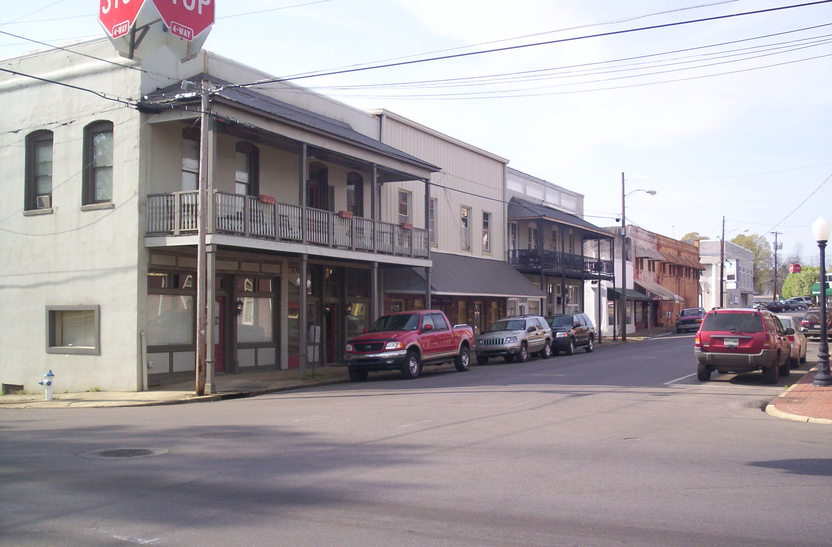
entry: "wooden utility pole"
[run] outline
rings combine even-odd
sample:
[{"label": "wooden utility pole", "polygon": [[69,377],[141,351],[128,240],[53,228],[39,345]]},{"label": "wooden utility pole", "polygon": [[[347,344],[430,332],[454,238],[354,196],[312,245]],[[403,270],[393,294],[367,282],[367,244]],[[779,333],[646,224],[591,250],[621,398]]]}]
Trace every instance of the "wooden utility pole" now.
[{"label": "wooden utility pole", "polygon": [[205,395],[206,375],[206,359],[208,350],[206,336],[206,332],[209,327],[208,320],[207,283],[207,261],[206,242],[208,197],[209,145],[209,84],[208,80],[203,80],[200,85],[201,104],[200,113],[200,146],[198,202],[197,208],[198,222],[197,273],[196,333],[195,394],[199,396]]},{"label": "wooden utility pole", "polygon": [[725,249],[725,218],[723,215],[722,220],[722,228],[720,248],[720,271],[719,292],[720,290],[719,299],[719,307],[722,308],[724,307],[724,267],[725,255],[724,257]]}]

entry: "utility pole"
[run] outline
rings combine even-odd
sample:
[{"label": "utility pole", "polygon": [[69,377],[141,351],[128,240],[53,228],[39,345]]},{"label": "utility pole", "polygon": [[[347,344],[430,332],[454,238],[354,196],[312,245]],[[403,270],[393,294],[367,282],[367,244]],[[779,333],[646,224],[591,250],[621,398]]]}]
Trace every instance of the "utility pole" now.
[{"label": "utility pole", "polygon": [[622,342],[627,342],[627,321],[626,317],[627,307],[626,288],[627,282],[626,263],[627,259],[626,238],[627,240],[626,231],[625,202],[625,177],[623,171],[621,174],[621,198],[622,214],[621,218],[622,266],[621,311],[620,309],[621,323],[621,338]]},{"label": "utility pole", "polygon": [[206,363],[208,349],[207,345],[206,334],[209,327],[208,320],[207,281],[207,256],[206,241],[207,223],[209,152],[209,84],[207,80],[203,80],[200,85],[201,106],[200,111],[200,150],[197,212],[198,216],[197,278],[196,329],[195,395],[200,396],[205,395],[206,375],[207,370]]},{"label": "utility pole", "polygon": [[722,228],[720,250],[720,276],[719,289],[720,293],[719,298],[719,307],[722,308],[724,307],[724,264],[725,256],[724,258],[725,246],[725,218],[723,215],[722,220]]},{"label": "utility pole", "polygon": [[778,266],[778,257],[777,252],[779,247],[778,240],[778,236],[782,233],[774,231],[776,232],[770,232],[775,236],[774,251],[774,270],[773,301],[778,301],[778,295],[777,286],[778,278],[777,272]]}]

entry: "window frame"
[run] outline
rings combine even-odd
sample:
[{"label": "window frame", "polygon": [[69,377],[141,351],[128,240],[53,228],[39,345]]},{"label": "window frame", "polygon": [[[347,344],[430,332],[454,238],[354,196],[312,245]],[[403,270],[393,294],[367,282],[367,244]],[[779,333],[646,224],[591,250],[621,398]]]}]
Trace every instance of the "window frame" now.
[{"label": "window frame", "polygon": [[[182,130],[182,155],[180,183],[180,191],[198,191],[199,187],[199,179],[200,175],[199,171],[200,155],[200,137],[199,130],[193,127],[189,127]],[[186,153],[188,150],[187,143],[195,143],[196,157],[187,157]],[[185,174],[192,175],[195,181],[194,188],[186,188],[185,179]],[[189,160],[195,163],[195,168],[191,168],[185,164]]]},{"label": "window frame", "polygon": [[[82,205],[113,204],[115,151],[114,134],[114,125],[111,121],[103,120],[90,123],[84,129],[83,158],[83,186]],[[95,164],[96,155],[95,142],[95,137],[109,132],[110,140],[110,150],[109,165],[99,166]],[[97,199],[96,195],[100,183],[98,169],[103,167],[110,169],[109,199]]]},{"label": "window frame", "polygon": [[[411,224],[412,212],[412,192],[408,190],[400,189],[399,188],[397,196],[397,211],[399,224]],[[402,213],[402,205],[404,205],[406,210],[405,214]]]},{"label": "window frame", "polygon": [[[45,352],[51,354],[64,354],[97,355],[101,355],[101,334],[100,305],[47,305],[45,311]],[[57,329],[57,314],[68,311],[94,311],[94,332],[95,342],[93,346],[69,346],[57,345],[55,342],[59,336]]]},{"label": "window frame", "polygon": [[428,204],[429,210],[428,219],[429,241],[431,247],[438,247],[437,226],[437,216],[436,218],[438,203],[438,198],[431,197]]},{"label": "window frame", "polygon": [[[54,159],[54,132],[47,130],[37,130],[27,135],[25,145],[25,172],[24,211],[51,212],[52,208],[53,171],[52,166]],[[49,161],[50,165],[49,180],[49,193],[38,193],[38,170],[37,153],[38,147],[47,142],[49,143],[50,156]],[[37,203],[38,197],[49,195],[49,205],[45,207],[39,207]]]},{"label": "window frame", "polygon": [[491,227],[493,215],[491,212],[483,211],[482,214],[482,252],[490,254],[492,250],[491,239]]},{"label": "window frame", "polygon": [[461,247],[463,251],[471,251],[471,217],[473,210],[471,206],[460,205],[460,223]]},{"label": "window frame", "polygon": [[[235,183],[234,190],[236,195],[257,196],[259,193],[259,151],[257,147],[250,143],[243,141],[238,141],[235,146],[235,173],[234,177]],[[241,182],[237,177],[237,166],[236,161],[239,154],[244,154],[246,158],[248,182]],[[240,193],[238,190],[238,185],[244,185],[246,188],[246,193]]]},{"label": "window frame", "polygon": [[358,172],[352,171],[347,174],[346,184],[347,210],[352,213],[354,217],[364,217],[364,177]]}]

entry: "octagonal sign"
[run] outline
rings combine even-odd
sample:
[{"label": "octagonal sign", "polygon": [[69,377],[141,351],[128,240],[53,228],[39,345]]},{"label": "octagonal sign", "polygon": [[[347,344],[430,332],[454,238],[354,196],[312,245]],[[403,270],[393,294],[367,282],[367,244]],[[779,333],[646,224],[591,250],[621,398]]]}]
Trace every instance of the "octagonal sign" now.
[{"label": "octagonal sign", "polygon": [[152,0],[164,23],[172,34],[185,40],[192,41],[211,26],[214,22],[214,0]]},{"label": "octagonal sign", "polygon": [[99,17],[100,22],[111,38],[117,38],[127,34],[135,22],[138,13],[146,0],[100,0]]}]

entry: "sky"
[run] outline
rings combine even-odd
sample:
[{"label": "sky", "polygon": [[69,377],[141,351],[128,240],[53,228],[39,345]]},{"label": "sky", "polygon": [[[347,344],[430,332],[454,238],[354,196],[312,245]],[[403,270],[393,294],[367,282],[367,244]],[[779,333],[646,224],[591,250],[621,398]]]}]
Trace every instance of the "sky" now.
[{"label": "sky", "polygon": [[[726,240],[740,233],[764,235],[772,244],[778,231],[780,261],[818,264],[818,250],[809,225],[820,215],[832,223],[832,2],[725,18],[732,15],[806,3],[792,0],[333,0],[216,0],[216,20],[203,48],[280,77],[402,63],[398,66],[295,79],[296,83],[362,109],[385,108],[511,161],[508,166],[584,194],[585,219],[599,226],[614,226],[621,215],[622,176],[625,184],[627,222],[676,239],[694,231],[711,239],[720,236],[724,216]],[[57,46],[106,35],[97,18],[99,3],[95,0],[0,0],[0,59],[48,47],[31,40]]]}]

